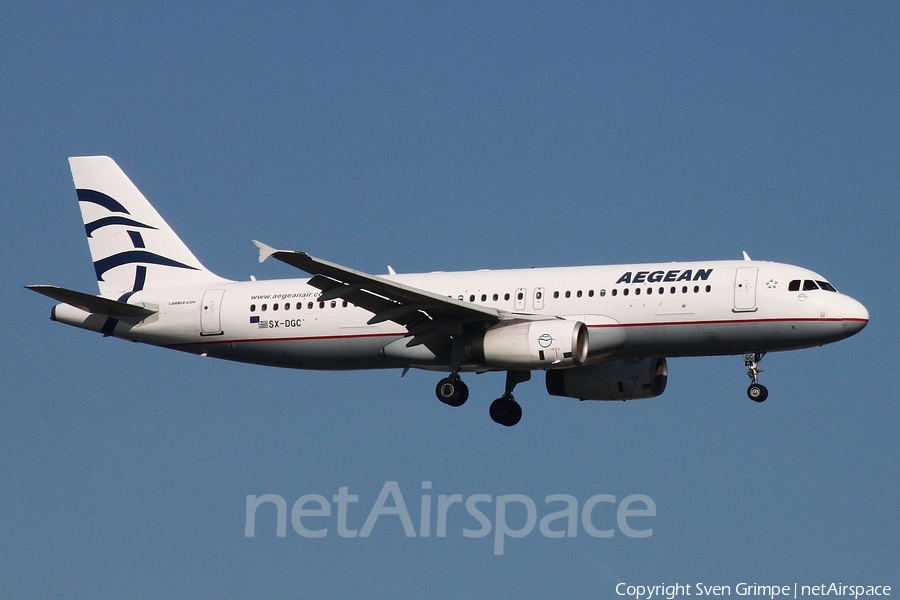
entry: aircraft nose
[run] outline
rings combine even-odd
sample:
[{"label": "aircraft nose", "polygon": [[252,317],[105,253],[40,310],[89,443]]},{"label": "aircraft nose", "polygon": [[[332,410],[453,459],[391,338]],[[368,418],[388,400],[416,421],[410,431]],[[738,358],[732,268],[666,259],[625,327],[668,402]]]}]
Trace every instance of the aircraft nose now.
[{"label": "aircraft nose", "polygon": [[869,318],[869,314],[864,305],[852,298],[848,297],[844,297],[842,301],[842,326],[848,335],[852,335],[862,330],[868,324]]}]

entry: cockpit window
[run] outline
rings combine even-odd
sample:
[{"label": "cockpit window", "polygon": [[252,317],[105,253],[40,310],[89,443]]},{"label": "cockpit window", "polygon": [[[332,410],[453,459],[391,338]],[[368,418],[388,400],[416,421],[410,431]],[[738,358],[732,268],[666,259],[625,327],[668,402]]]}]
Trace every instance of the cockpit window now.
[{"label": "cockpit window", "polygon": [[802,291],[811,291],[820,289],[831,292],[837,292],[837,290],[829,283],[825,281],[813,280],[791,280],[788,286],[788,291],[800,291],[802,286]]}]

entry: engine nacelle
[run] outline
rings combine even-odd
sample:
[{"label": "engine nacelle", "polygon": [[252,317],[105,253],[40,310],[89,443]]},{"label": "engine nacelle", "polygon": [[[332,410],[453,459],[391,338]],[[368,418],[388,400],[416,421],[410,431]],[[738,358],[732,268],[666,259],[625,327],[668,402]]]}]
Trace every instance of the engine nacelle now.
[{"label": "engine nacelle", "polygon": [[589,347],[589,339],[587,327],[580,321],[557,319],[553,320],[531,321],[496,325],[471,341],[469,347],[469,359],[492,368],[527,370],[556,367],[576,366],[582,364],[587,358]]},{"label": "engine nacelle", "polygon": [[665,358],[651,358],[635,360],[620,360],[568,369],[549,369],[546,374],[546,383],[548,394],[576,398],[583,400],[628,400],[654,397],[663,393],[667,383],[667,363]]}]

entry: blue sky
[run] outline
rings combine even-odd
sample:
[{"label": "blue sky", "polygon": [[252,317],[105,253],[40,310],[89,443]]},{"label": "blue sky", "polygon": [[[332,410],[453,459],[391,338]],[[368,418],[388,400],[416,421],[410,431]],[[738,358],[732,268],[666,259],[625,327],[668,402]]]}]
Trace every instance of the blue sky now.
[{"label": "blue sky", "polygon": [[[8,217],[0,221],[5,261],[3,348],[0,352],[0,596],[26,598],[165,597],[614,597],[615,583],[812,584],[835,582],[898,586],[898,445],[896,257],[900,199],[900,10],[895,3],[392,4],[284,3],[217,5],[14,2],[0,20],[0,172]],[[219,362],[108,339],[48,321],[50,302],[21,287],[44,282],[94,292],[95,285],[66,156],[112,155],[206,265],[227,278],[295,276],[277,261],[258,265],[251,239],[302,250],[370,272],[399,272],[728,258],[751,257],[811,267],[867,306],[873,320],[861,334],[837,345],[765,357],[763,378],[771,397],[761,406],[748,401],[741,357],[672,359],[668,389],[660,398],[629,403],[584,403],[547,396],[540,376],[516,389],[526,416],[516,428],[497,427],[487,416],[488,402],[502,393],[502,375],[469,376],[470,401],[456,410],[434,399],[435,374],[298,372]],[[460,530],[478,526],[459,512],[444,538],[406,538],[398,517],[382,516],[369,538],[326,538],[275,537],[272,514],[261,513],[256,538],[244,538],[246,495],[279,494],[290,504],[307,493],[333,497],[344,485],[360,497],[348,518],[359,529],[386,481],[397,481],[416,525],[422,481],[432,481],[432,494],[527,494],[545,515],[547,495],[649,495],[658,507],[650,538],[546,538],[538,532],[506,542],[503,556],[493,555],[493,536],[467,539]],[[601,508],[598,520],[614,524],[614,509]]]}]

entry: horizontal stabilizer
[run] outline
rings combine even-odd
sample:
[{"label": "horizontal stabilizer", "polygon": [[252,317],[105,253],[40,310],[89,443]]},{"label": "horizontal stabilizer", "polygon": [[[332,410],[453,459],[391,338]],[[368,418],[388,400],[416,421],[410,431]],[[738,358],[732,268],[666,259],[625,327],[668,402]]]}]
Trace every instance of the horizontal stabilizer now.
[{"label": "horizontal stabilizer", "polygon": [[30,285],[25,287],[53,299],[91,313],[105,315],[116,318],[124,318],[145,317],[153,314],[159,311],[143,307],[93,295],[50,285]]}]

